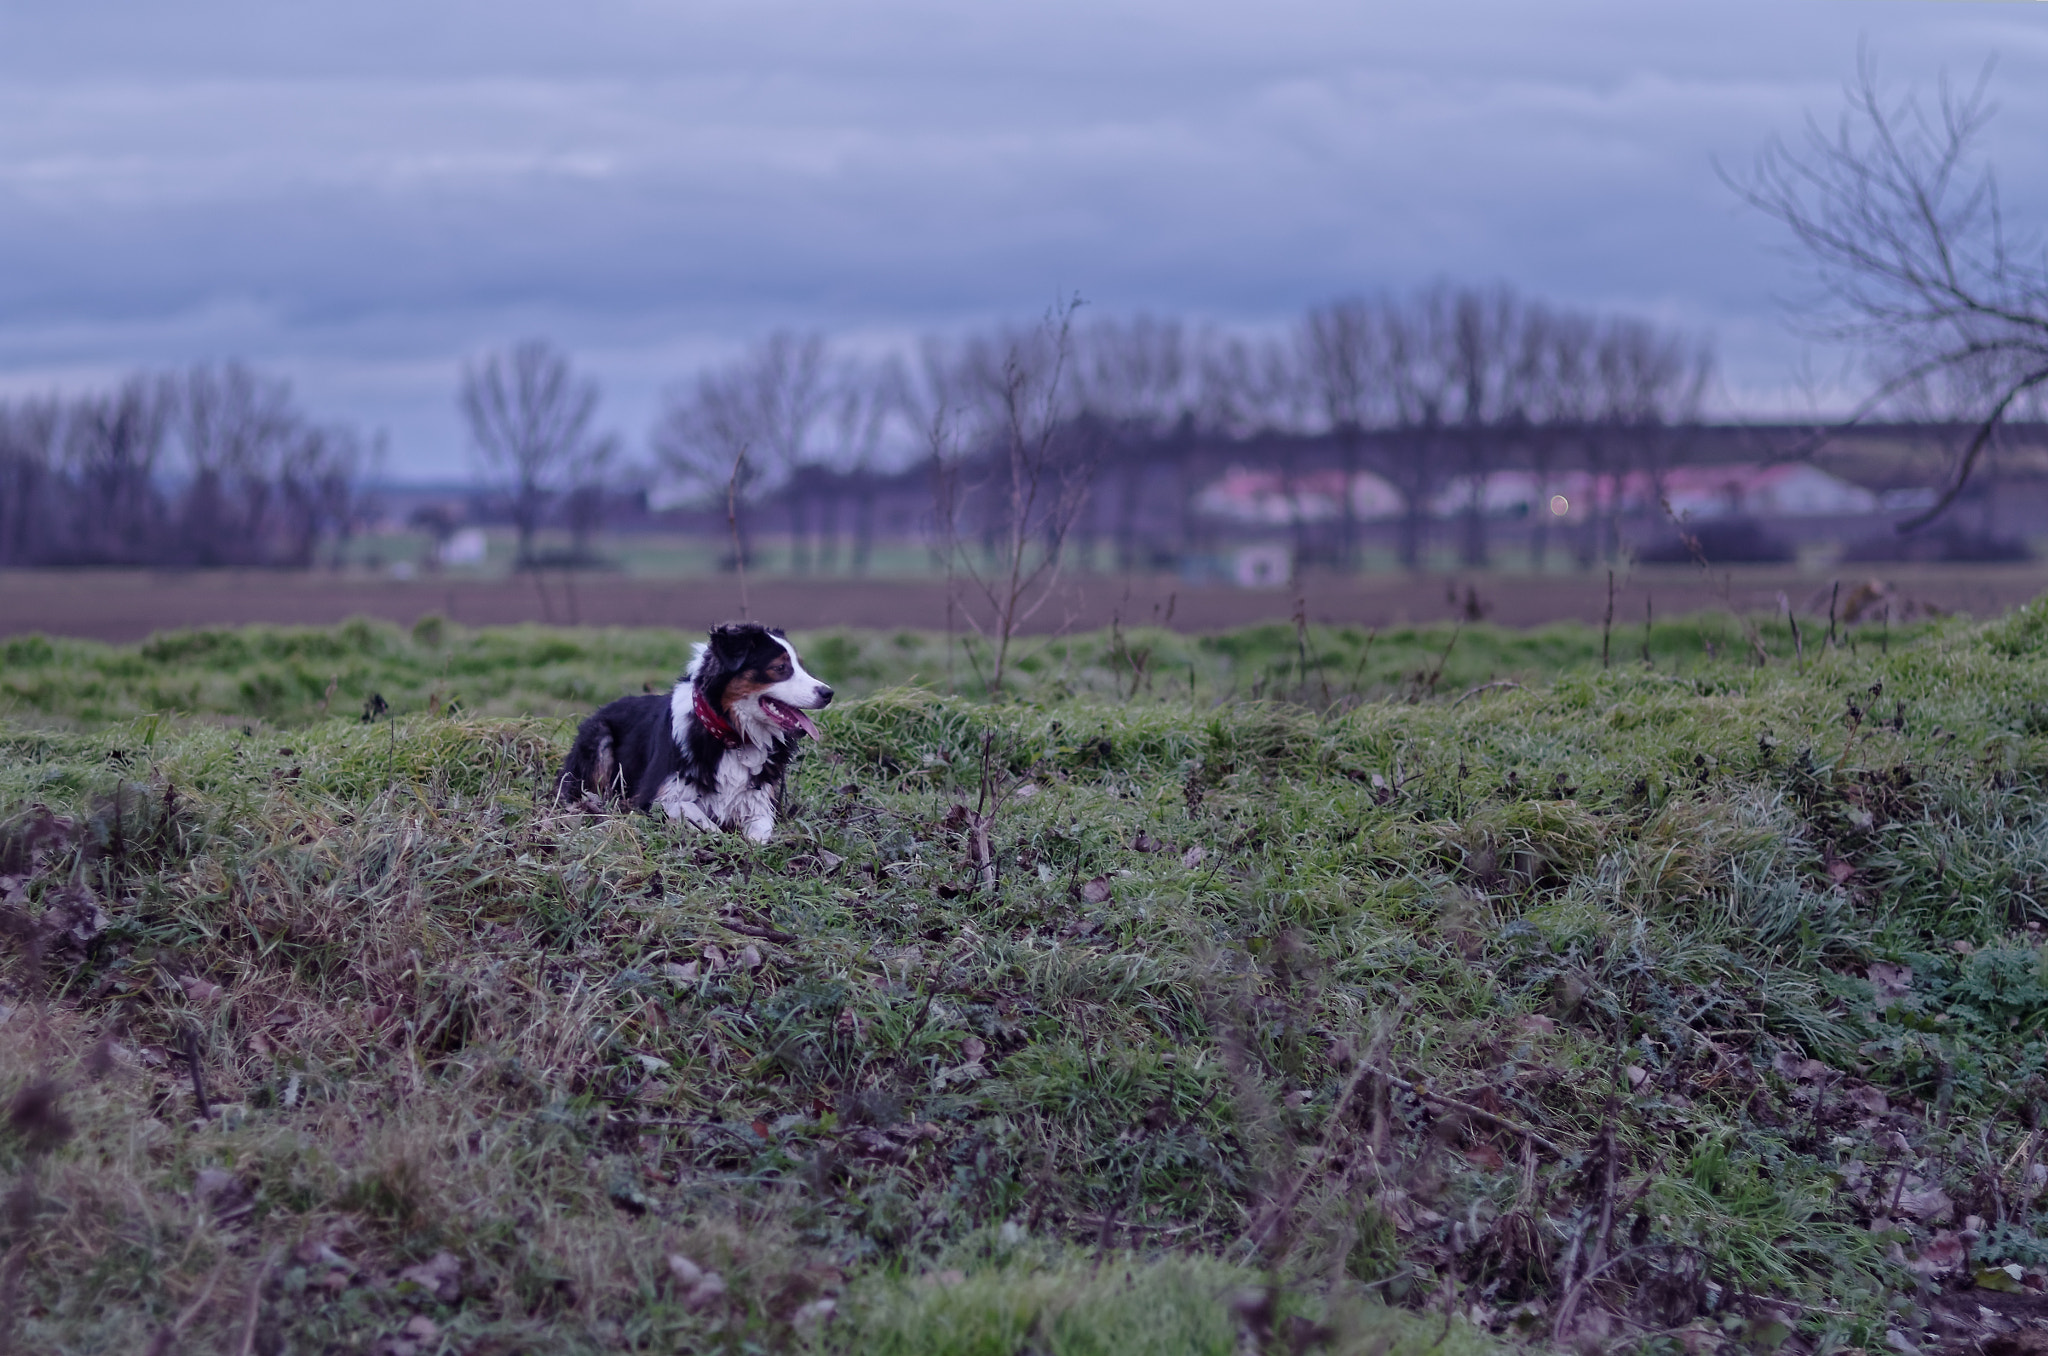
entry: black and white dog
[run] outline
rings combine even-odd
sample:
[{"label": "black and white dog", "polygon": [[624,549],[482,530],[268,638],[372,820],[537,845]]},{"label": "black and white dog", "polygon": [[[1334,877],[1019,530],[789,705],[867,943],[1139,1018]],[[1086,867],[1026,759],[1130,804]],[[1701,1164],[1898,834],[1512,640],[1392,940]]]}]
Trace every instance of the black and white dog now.
[{"label": "black and white dog", "polygon": [[807,673],[783,632],[752,623],[732,623],[712,629],[671,693],[629,696],[610,703],[583,722],[557,781],[556,800],[598,810],[619,802],[644,811],[656,806],[702,830],[740,829],[752,842],[764,843],[772,836],[785,772],[801,736],[822,737],[808,712],[829,705],[834,690]]}]

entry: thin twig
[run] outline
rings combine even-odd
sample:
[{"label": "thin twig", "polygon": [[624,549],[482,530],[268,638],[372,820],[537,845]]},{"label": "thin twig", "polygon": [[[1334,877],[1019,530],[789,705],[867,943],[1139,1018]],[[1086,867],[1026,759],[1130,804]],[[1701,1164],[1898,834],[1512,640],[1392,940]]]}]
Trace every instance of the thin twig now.
[{"label": "thin twig", "polygon": [[1534,1129],[1471,1103],[1433,1091],[1419,1084],[1405,1080],[1391,1074],[1383,1074],[1387,1081],[1392,1085],[1430,1102],[1457,1110],[1489,1122],[1510,1133],[1517,1134],[1559,1158],[1567,1157],[1566,1150]]},{"label": "thin twig", "polygon": [[210,1272],[197,1297],[169,1326],[159,1329],[147,1349],[147,1356],[166,1356],[173,1350],[178,1339],[196,1318],[212,1294],[225,1263],[225,1257]]},{"label": "thin twig", "polygon": [[[1703,1257],[1708,1256],[1703,1250],[1689,1244],[1673,1242],[1656,1242],[1632,1247],[1596,1265],[1589,1265],[1587,1271],[1567,1291],[1559,1305],[1552,1331],[1554,1337],[1562,1336],[1570,1318],[1574,1316],[1581,1294],[1587,1285],[1598,1276],[1631,1258],[1651,1252],[1685,1251],[1697,1253]],[[1836,1312],[1779,1300],[1774,1295],[1768,1303],[1785,1303],[1819,1312]]]},{"label": "thin twig", "polygon": [[743,444],[735,456],[728,484],[728,523],[733,549],[740,598],[741,616],[743,620],[751,619],[746,576],[746,555],[738,525],[737,502],[737,484],[743,469],[747,448]]},{"label": "thin twig", "polygon": [[768,926],[725,920],[720,920],[718,925],[729,931],[779,944],[788,944],[800,940],[796,935]]},{"label": "thin twig", "polygon": [[1357,697],[1359,690],[1359,683],[1377,636],[1377,627],[1370,630],[1363,650],[1351,678],[1349,695]]},{"label": "thin twig", "polygon": [[1602,1136],[1603,1182],[1600,1230],[1595,1246],[1589,1257],[1589,1274],[1604,1264],[1612,1237],[1615,1200],[1615,1153],[1614,1134],[1610,1110],[1610,1121]]},{"label": "thin twig", "polygon": [[247,1299],[241,1336],[236,1349],[236,1356],[251,1356],[259,1320],[263,1292],[282,1255],[282,1249],[274,1247],[257,1273],[250,1287]]},{"label": "thin twig", "polygon": [[1454,625],[1453,634],[1439,658],[1434,669],[1426,678],[1426,689],[1432,696],[1441,678],[1448,660],[1462,633],[1463,622],[1461,620]]},{"label": "thin twig", "polygon": [[190,1075],[199,1119],[204,1120],[210,1117],[209,1100],[204,1080],[198,1029],[195,1025],[188,1025],[184,1032],[184,1052]]},{"label": "thin twig", "polygon": [[1452,704],[1452,710],[1469,698],[1490,690],[1507,689],[1523,690],[1524,685],[1511,680],[1498,680],[1476,686],[1457,698]]},{"label": "thin twig", "polygon": [[1327,1160],[1344,1113],[1360,1083],[1375,1071],[1395,1028],[1406,1014],[1405,1002],[1381,1028],[1366,1058],[1361,1059],[1343,1088],[1325,1121],[1324,1131],[1316,1158],[1297,1173],[1280,1199],[1267,1209],[1263,1219],[1245,1240],[1253,1249],[1263,1245],[1267,1236],[1292,1209],[1313,1170]]}]

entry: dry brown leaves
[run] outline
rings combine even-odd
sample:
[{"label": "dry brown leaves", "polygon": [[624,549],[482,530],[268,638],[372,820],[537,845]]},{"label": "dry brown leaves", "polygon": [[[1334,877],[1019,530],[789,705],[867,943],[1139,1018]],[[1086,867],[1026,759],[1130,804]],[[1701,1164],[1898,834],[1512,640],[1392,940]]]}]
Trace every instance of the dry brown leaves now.
[{"label": "dry brown leaves", "polygon": [[705,1268],[682,1253],[669,1253],[666,1259],[668,1271],[678,1298],[690,1312],[702,1312],[721,1301],[727,1293],[727,1285],[720,1273]]}]

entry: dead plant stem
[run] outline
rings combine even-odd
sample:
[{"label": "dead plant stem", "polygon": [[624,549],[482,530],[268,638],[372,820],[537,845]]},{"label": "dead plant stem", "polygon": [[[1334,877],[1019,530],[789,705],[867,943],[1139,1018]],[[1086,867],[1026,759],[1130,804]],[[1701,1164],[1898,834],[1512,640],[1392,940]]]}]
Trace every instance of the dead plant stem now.
[{"label": "dead plant stem", "polygon": [[737,485],[743,470],[747,447],[743,444],[735,456],[727,488],[727,508],[728,524],[738,585],[741,616],[743,620],[751,619],[746,572],[746,554],[738,524],[737,501]]},{"label": "dead plant stem", "polygon": [[1385,1074],[1388,1083],[1424,1100],[1462,1112],[1495,1125],[1508,1132],[1519,1135],[1558,1158],[1566,1157],[1566,1150],[1556,1143],[1532,1128],[1468,1102],[1436,1092],[1425,1087],[1392,1074]]}]

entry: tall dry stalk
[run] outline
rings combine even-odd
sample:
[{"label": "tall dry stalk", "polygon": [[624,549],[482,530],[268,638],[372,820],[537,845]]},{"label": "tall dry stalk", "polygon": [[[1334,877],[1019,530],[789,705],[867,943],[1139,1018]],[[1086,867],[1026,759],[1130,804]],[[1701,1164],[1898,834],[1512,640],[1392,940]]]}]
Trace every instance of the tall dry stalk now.
[{"label": "tall dry stalk", "polygon": [[[979,485],[962,486],[969,458],[962,453],[951,408],[941,402],[925,420],[934,460],[935,519],[947,569],[949,603],[978,635],[995,646],[986,684],[991,695],[1002,692],[1014,638],[1057,591],[1067,537],[1086,503],[1100,451],[1065,418],[1066,383],[1073,350],[1073,321],[1081,302],[1075,297],[1052,307],[1033,332],[1010,340],[997,367],[985,376],[988,423],[984,456],[975,459],[987,476]],[[978,488],[994,496],[1004,519],[992,560],[978,561],[962,547],[957,518],[965,500]]]}]

